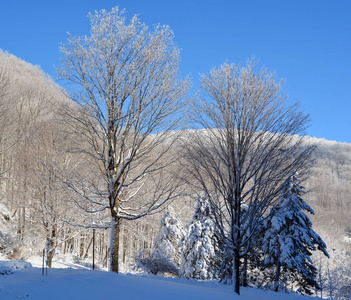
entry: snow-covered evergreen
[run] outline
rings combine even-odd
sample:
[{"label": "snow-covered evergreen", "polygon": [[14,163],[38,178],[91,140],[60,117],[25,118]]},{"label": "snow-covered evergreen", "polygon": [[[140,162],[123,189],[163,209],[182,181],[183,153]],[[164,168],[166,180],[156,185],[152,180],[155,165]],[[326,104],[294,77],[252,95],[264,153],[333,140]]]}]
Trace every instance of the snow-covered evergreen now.
[{"label": "snow-covered evergreen", "polygon": [[153,252],[149,255],[145,255],[145,251],[140,251],[139,253],[135,253],[134,259],[135,263],[133,269],[137,270],[155,275],[160,274],[166,274],[174,276],[179,276],[179,269],[181,262],[182,242],[184,239],[185,231],[180,221],[177,217],[175,212],[171,206],[168,206],[167,210],[160,222],[160,232],[156,235]]},{"label": "snow-covered evergreen", "polygon": [[181,263],[181,254],[182,250],[179,246],[179,242],[185,236],[185,231],[181,222],[177,217],[175,212],[171,206],[169,206],[165,214],[161,220],[160,225],[161,228],[155,239],[155,246],[151,257],[158,258],[169,258],[179,267]]},{"label": "snow-covered evergreen", "polygon": [[271,217],[267,219],[265,236],[263,242],[263,250],[266,255],[265,264],[266,267],[275,267],[274,290],[279,290],[279,282],[281,279],[281,270],[284,269],[288,271],[298,273],[298,276],[294,276],[301,290],[306,293],[311,293],[311,288],[319,287],[316,278],[317,271],[311,259],[312,251],[320,250],[327,256],[329,256],[326,249],[326,245],[319,235],[312,229],[312,223],[304,211],[314,214],[313,209],[301,198],[304,193],[304,188],[300,183],[297,172],[294,172],[284,183],[282,187],[283,192],[279,204],[271,209]]},{"label": "snow-covered evergreen", "polygon": [[193,218],[188,228],[188,231],[184,240],[184,248],[182,254],[182,262],[180,272],[181,276],[189,279],[191,278],[203,280],[218,278],[218,275],[220,263],[220,252],[218,236],[216,234],[215,224],[211,217],[211,213],[210,206],[206,198],[198,198],[197,204]]}]

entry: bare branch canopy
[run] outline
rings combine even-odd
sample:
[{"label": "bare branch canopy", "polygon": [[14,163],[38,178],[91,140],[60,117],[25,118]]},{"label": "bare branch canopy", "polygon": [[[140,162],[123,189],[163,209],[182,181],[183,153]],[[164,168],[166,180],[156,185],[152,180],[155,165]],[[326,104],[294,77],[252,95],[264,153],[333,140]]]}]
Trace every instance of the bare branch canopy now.
[{"label": "bare branch canopy", "polygon": [[[91,23],[91,32],[89,36],[80,37],[70,36],[67,44],[60,47],[63,57],[59,74],[71,85],[70,94],[78,107],[68,106],[65,112],[67,125],[77,133],[77,145],[76,150],[86,154],[89,159],[98,165],[104,185],[88,183],[89,187],[84,191],[92,191],[95,187],[95,193],[84,193],[84,197],[94,203],[93,196],[100,195],[106,199],[115,226],[111,226],[116,246],[118,238],[118,225],[121,219],[133,220],[141,217],[155,210],[177,194],[176,187],[163,169],[170,161],[163,158],[169,151],[174,130],[178,128],[184,99],[189,87],[189,80],[181,78],[179,72],[180,59],[179,50],[173,41],[173,34],[168,26],[157,25],[151,30],[135,16],[127,24],[124,10],[119,10],[116,6],[110,13],[103,10],[89,15]],[[118,272],[118,247],[111,247],[112,255],[111,264],[113,270]],[[149,192],[147,197],[142,186],[147,187]]]},{"label": "bare branch canopy", "polygon": [[225,63],[217,69],[213,69],[208,75],[202,75],[201,96],[194,105],[194,122],[200,130],[189,131],[186,141],[188,171],[192,178],[192,183],[197,191],[206,195],[211,204],[222,239],[226,241],[227,251],[233,254],[233,280],[236,292],[239,293],[239,269],[240,259],[249,250],[251,237],[264,218],[267,210],[279,197],[281,182],[295,170],[304,170],[308,165],[313,147],[306,145],[304,138],[304,130],[308,123],[308,116],[298,109],[298,104],[286,106],[286,97],[281,91],[282,81],[277,79],[274,73],[269,73],[265,68],[255,71],[255,62],[251,59],[246,66]]}]

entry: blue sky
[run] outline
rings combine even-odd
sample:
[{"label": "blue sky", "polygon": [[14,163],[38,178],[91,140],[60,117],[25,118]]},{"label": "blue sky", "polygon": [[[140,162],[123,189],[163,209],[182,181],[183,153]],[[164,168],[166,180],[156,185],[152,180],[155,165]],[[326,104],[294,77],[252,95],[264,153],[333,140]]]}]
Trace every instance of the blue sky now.
[{"label": "blue sky", "polygon": [[157,23],[169,25],[174,32],[176,42],[182,50],[182,72],[185,76],[190,73],[196,87],[200,73],[208,73],[211,68],[219,66],[226,61],[236,63],[243,62],[253,56],[269,69],[277,71],[278,77],[286,79],[285,91],[289,94],[289,102],[300,101],[303,109],[311,115],[311,125],[307,133],[312,136],[351,143],[351,0],[254,0],[130,0],[113,1],[109,0],[1,0],[0,5],[0,48],[22,59],[40,67],[52,77],[56,77],[54,65],[58,66],[59,52],[59,44],[67,41],[67,32],[77,35],[89,34],[89,22],[86,17],[89,11],[104,9],[109,10],[116,5],[127,10],[127,19],[138,13],[142,21],[150,26]]}]

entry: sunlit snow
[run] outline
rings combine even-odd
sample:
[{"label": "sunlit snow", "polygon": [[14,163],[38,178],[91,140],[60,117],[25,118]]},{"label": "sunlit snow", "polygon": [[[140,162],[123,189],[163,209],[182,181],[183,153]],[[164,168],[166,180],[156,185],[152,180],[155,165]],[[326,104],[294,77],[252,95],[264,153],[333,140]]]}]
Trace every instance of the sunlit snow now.
[{"label": "sunlit snow", "polygon": [[[175,278],[166,278],[158,276],[124,275],[103,271],[91,270],[85,269],[77,265],[70,262],[53,262],[54,268],[48,269],[48,275],[42,275],[41,262],[41,258],[31,258],[30,260],[33,266],[25,269],[15,270],[13,274],[9,275],[0,275],[0,300],[18,299],[53,300],[77,300],[81,299],[88,300],[95,300],[102,299],[107,300],[126,299],[131,300],[148,299],[157,300],[164,299],[171,300],[222,299],[262,300],[275,299],[307,300],[310,297],[291,294],[276,293],[269,291],[264,291],[252,288],[242,288],[242,296],[237,296],[232,289],[232,286],[221,285],[214,281],[205,282]],[[9,264],[9,262],[0,261],[0,267]]]}]

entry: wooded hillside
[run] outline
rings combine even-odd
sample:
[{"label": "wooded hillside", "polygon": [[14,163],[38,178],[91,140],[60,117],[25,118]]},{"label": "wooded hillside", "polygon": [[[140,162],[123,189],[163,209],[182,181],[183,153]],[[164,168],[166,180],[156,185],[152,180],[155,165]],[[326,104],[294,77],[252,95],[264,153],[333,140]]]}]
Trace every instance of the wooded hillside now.
[{"label": "wooded hillside", "polygon": [[[94,215],[87,213],[91,207],[77,196],[77,191],[81,196],[90,191],[80,189],[78,178],[75,182],[76,192],[68,188],[64,178],[76,179],[78,174],[84,178],[94,179],[95,174],[99,171],[99,166],[88,163],[81,153],[73,151],[71,146],[78,139],[63,122],[60,113],[65,105],[73,106],[60,87],[56,84],[38,68],[7,53],[0,51],[0,193],[0,254],[17,259],[24,259],[31,255],[39,255],[49,240],[56,252],[73,255],[83,259],[92,257],[92,248],[93,226],[96,232],[95,254],[101,265],[107,265],[110,238],[108,231],[104,229],[111,222],[104,210]],[[341,266],[343,262],[351,260],[351,145],[310,137],[310,142],[316,145],[311,175],[304,184],[308,193],[304,197],[315,212],[315,216],[311,218],[314,230],[322,237],[327,244],[330,257],[330,265],[334,268]],[[151,252],[163,213],[163,211],[132,223],[125,221],[122,225],[120,240],[121,250],[120,259],[124,270],[129,269],[133,253],[140,251]],[[182,196],[170,203],[184,225],[188,224],[194,212],[196,200],[191,197],[190,189],[184,187]],[[96,180],[96,185],[105,184]],[[175,170],[182,167],[172,165]]]}]

